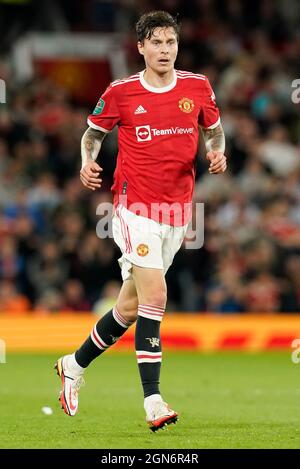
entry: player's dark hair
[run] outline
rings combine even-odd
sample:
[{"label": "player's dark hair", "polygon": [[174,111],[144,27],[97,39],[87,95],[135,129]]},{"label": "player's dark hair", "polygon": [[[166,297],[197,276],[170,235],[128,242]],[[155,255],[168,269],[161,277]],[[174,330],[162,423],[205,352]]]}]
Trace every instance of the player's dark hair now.
[{"label": "player's dark hair", "polygon": [[136,27],[137,40],[142,43],[146,39],[150,39],[152,35],[155,28],[160,27],[172,27],[176,34],[178,40],[180,27],[177,21],[177,17],[174,17],[166,11],[157,10],[147,13],[143,14],[137,22]]}]

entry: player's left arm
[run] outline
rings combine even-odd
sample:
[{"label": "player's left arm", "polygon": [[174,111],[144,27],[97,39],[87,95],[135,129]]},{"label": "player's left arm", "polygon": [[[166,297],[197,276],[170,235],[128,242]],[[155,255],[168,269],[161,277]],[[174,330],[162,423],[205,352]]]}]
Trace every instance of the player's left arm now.
[{"label": "player's left arm", "polygon": [[206,157],[210,162],[209,171],[212,174],[216,174],[225,172],[227,167],[227,160],[224,154],[225,150],[225,137],[223,129],[221,123],[218,126],[212,129],[206,129],[202,127],[201,128],[207,152]]}]

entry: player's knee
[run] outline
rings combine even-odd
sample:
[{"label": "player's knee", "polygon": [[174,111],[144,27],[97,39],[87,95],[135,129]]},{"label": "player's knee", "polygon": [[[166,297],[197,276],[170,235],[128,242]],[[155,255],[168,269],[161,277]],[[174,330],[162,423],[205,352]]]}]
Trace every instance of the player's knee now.
[{"label": "player's knee", "polygon": [[137,298],[136,300],[132,300],[124,302],[121,304],[117,304],[117,308],[119,312],[122,316],[127,322],[132,322],[136,321],[137,317],[138,307],[138,303]]},{"label": "player's knee", "polygon": [[143,297],[143,303],[146,304],[165,308],[165,307],[167,300],[167,294],[166,290],[163,286],[161,289],[157,289],[154,291],[150,291],[144,294]]},{"label": "player's knee", "polygon": [[135,310],[129,310],[124,313],[123,316],[126,320],[127,322],[131,322],[132,323],[136,321],[137,317],[137,309]]}]

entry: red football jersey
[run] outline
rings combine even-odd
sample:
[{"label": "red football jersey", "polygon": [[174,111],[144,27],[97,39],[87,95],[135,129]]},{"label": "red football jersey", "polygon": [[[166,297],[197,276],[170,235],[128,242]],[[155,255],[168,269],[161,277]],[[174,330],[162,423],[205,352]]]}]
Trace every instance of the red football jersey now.
[{"label": "red football jersey", "polygon": [[208,80],[204,75],[175,70],[173,82],[166,87],[158,88],[150,86],[143,77],[144,71],[125,79],[113,81],[99,100],[93,113],[88,118],[88,126],[108,133],[118,124],[118,143],[119,149],[112,190],[114,197],[114,205],[121,203],[134,212],[163,223],[178,226],[188,223],[191,217],[191,206],[195,176],[195,158],[197,153],[199,125],[207,129],[214,129],[220,122],[219,112],[215,100],[215,96]]}]

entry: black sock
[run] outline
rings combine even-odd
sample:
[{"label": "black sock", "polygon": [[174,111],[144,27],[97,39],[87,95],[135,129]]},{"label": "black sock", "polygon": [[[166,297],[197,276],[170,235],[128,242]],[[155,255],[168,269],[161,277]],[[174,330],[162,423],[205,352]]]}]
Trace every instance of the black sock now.
[{"label": "black sock", "polygon": [[160,394],[159,389],[159,384],[161,364],[162,357],[160,335],[160,323],[162,319],[164,311],[164,308],[148,305],[139,305],[138,310],[138,315],[135,333],[135,346],[139,370],[145,398],[153,394]]},{"label": "black sock", "polygon": [[125,320],[115,308],[112,309],[96,323],[90,335],[77,351],[75,353],[75,360],[81,367],[86,368],[90,363],[93,360],[101,354],[121,337],[132,323]]}]

